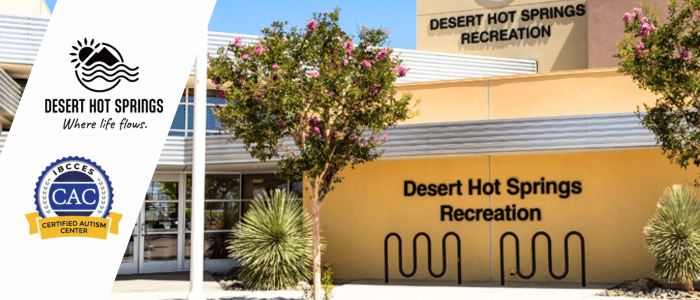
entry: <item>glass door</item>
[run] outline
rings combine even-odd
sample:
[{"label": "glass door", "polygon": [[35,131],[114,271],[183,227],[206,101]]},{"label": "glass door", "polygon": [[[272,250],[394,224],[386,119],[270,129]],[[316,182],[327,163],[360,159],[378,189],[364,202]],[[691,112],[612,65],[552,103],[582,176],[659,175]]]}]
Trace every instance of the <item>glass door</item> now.
[{"label": "glass door", "polygon": [[156,175],[150,184],[147,192],[140,216],[140,233],[139,273],[164,272],[178,271],[179,226],[181,225],[179,221],[180,209],[179,210],[180,188],[179,175],[172,176],[162,175]]},{"label": "glass door", "polygon": [[180,182],[181,175],[168,175],[156,174],[150,183],[142,206],[120,266],[119,274],[129,274],[163,272],[172,272],[182,270],[182,260],[183,252],[180,248],[182,234],[179,232],[182,228],[179,221],[182,217],[180,207],[181,203],[180,196],[184,194],[182,190],[183,186]]}]

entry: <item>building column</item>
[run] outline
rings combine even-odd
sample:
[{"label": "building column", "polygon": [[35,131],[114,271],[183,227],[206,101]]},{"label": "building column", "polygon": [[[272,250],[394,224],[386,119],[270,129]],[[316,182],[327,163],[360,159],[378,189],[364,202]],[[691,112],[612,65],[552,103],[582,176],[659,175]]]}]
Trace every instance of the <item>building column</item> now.
[{"label": "building column", "polygon": [[199,42],[196,61],[195,72],[194,105],[193,141],[192,168],[192,190],[191,233],[190,279],[190,291],[188,296],[188,300],[206,300],[203,290],[204,236],[204,195],[206,152],[206,99],[207,77],[207,28],[205,27],[202,33],[202,38]]}]

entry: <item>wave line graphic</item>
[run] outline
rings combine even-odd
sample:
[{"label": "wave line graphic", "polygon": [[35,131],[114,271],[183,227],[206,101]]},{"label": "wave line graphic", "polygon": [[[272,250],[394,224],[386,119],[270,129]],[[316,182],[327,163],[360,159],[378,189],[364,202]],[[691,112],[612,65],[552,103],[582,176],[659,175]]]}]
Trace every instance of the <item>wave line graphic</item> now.
[{"label": "wave line graphic", "polygon": [[99,78],[101,78],[106,81],[108,82],[112,82],[116,81],[120,79],[125,79],[130,82],[135,82],[139,80],[139,78],[136,78],[132,80],[131,78],[124,75],[121,75],[112,79],[108,79],[105,77],[101,75],[96,75],[98,76],[89,79],[88,78],[82,80],[86,82],[91,82]]},{"label": "wave line graphic", "polygon": [[138,71],[137,73],[132,74],[127,71],[128,70],[120,69],[115,72],[111,73],[106,72],[105,70],[99,69],[93,72],[88,74],[88,73],[83,72],[82,75],[88,77],[90,77],[94,75],[99,73],[103,74],[108,77],[112,77],[115,76],[120,73],[124,73],[129,76],[133,77],[139,75]]},{"label": "wave line graphic", "polygon": [[102,62],[97,62],[91,67],[87,68],[83,67],[84,72],[85,71],[91,71],[99,67],[100,67],[108,71],[113,71],[121,67],[128,69],[130,71],[135,71],[139,69],[139,67],[131,68],[129,67],[125,64],[121,63],[116,65],[111,68],[110,67],[110,66]]}]

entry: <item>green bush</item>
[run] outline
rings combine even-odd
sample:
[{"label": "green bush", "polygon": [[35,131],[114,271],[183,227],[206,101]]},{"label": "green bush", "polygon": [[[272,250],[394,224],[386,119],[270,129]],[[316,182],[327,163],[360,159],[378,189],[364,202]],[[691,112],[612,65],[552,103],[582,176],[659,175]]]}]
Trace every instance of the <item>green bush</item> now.
[{"label": "green bush", "polygon": [[659,278],[670,283],[681,283],[686,291],[693,290],[692,282],[700,280],[700,204],[692,190],[679,185],[675,185],[665,191],[657,207],[657,212],[648,223],[644,230],[647,246],[656,259],[654,270]]},{"label": "green bush", "polygon": [[300,201],[297,197],[290,193],[277,190],[269,195],[258,197],[253,201],[251,209],[246,213],[229,240],[229,256],[237,259],[241,265],[241,271],[239,277],[251,288],[264,290],[281,289],[295,286],[301,281],[307,281],[310,277],[310,272],[312,244],[312,235],[308,215],[304,212]]}]

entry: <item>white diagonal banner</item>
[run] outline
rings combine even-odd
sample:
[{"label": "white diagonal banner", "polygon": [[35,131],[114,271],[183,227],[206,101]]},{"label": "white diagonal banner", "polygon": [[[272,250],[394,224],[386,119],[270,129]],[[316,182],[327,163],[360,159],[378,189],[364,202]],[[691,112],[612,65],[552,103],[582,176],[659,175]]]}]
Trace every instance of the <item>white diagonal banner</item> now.
[{"label": "white diagonal banner", "polygon": [[0,159],[0,188],[1,192],[0,227],[4,234],[2,252],[4,281],[2,296],[15,299],[107,299],[166,138],[197,53],[197,43],[202,40],[216,0],[185,1],[103,0],[62,0],[57,3],[34,64]]}]

